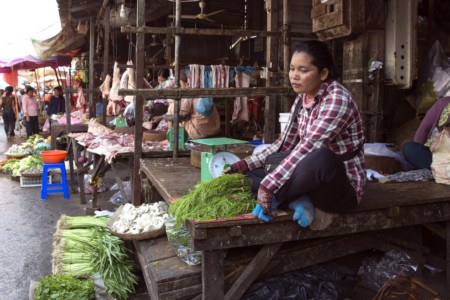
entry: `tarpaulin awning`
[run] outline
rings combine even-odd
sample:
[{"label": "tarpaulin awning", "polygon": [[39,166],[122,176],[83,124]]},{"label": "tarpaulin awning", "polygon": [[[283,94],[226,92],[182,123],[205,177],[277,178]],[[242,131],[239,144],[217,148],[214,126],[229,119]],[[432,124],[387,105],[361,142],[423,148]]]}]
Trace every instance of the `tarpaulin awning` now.
[{"label": "tarpaulin awning", "polygon": [[2,62],[0,58],[0,73],[8,73],[13,70],[30,69],[35,69],[43,67],[49,67],[56,68],[60,66],[70,66],[72,59],[72,57],[68,55],[55,55],[51,56],[44,61],[42,61],[38,58],[34,56],[29,55],[21,58],[14,58],[13,60],[6,62]]}]

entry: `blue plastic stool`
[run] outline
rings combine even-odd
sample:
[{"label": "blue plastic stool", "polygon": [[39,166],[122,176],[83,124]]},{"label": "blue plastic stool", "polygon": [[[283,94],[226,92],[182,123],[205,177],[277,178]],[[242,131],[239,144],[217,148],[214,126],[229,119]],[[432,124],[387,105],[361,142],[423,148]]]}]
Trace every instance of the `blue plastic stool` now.
[{"label": "blue plastic stool", "polygon": [[[45,201],[47,197],[47,194],[54,193],[64,193],[64,199],[67,200],[69,199],[69,191],[68,187],[66,170],[64,161],[60,163],[44,163],[43,168],[42,176],[41,197],[41,201]],[[60,169],[61,173],[61,183],[56,183],[48,184],[48,172],[53,169]]]}]

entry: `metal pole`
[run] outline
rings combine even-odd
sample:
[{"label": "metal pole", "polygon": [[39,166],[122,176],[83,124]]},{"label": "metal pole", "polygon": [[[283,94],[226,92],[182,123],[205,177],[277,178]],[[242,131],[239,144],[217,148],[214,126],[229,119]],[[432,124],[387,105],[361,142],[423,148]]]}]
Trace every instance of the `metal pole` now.
[{"label": "metal pole", "polygon": [[[142,93],[138,93],[136,97],[135,130],[134,132],[135,136],[135,141],[133,163],[133,175],[132,179],[133,193],[133,205],[141,205],[141,182],[139,173],[140,167],[140,160],[142,156],[142,145],[143,135],[142,131],[143,113],[144,96]],[[142,88],[143,86],[144,67],[145,33],[137,33],[136,36],[136,88]],[[145,0],[137,0],[137,26],[145,26]]]}]

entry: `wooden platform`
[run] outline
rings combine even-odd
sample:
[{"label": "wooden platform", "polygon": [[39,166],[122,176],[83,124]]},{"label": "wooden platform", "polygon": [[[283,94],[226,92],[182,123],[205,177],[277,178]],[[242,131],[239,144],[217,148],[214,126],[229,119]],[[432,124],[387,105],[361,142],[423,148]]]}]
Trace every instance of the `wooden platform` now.
[{"label": "wooden platform", "polygon": [[[425,224],[450,220],[450,186],[427,182],[419,183],[391,183],[387,184],[371,183],[367,185],[364,200],[355,212],[339,215],[327,229],[320,231],[300,228],[289,215],[277,217],[273,221],[266,223],[250,216],[222,221],[188,222],[188,229],[191,233],[194,249],[202,251],[201,293],[203,299],[239,299],[254,280],[266,274],[286,271],[372,248],[386,250],[396,246],[386,246],[388,241],[402,247],[406,245],[418,253],[427,250],[419,245],[413,245],[388,236],[389,230],[402,227]],[[184,195],[200,180],[200,170],[191,166],[189,158],[141,160],[141,168],[156,190],[166,202]],[[230,263],[229,252],[238,251],[244,252],[253,247],[258,249],[250,258],[244,270],[227,285],[226,265]],[[141,264],[147,268],[149,279],[158,270],[152,266],[152,257],[148,251],[153,245],[146,241],[136,243],[136,247],[140,253]],[[275,255],[291,244],[299,245],[300,249],[312,241],[316,243],[306,252],[302,250],[292,253],[277,263],[275,258],[282,255]],[[151,279],[147,283],[150,293],[157,299],[164,299],[164,288],[159,282]],[[449,238],[447,238],[447,266],[450,271],[450,255]],[[449,224],[447,225],[446,236],[450,234]],[[182,293],[180,297],[193,296]],[[193,285],[198,289],[198,280]]]}]

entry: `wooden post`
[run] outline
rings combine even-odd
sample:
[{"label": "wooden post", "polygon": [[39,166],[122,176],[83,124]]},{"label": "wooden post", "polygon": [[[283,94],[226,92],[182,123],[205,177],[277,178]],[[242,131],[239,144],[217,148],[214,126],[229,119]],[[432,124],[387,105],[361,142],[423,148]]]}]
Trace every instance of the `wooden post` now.
[{"label": "wooden post", "polygon": [[[283,0],[283,26],[282,30],[283,38],[283,66],[284,86],[288,87],[290,84],[288,73],[289,75],[290,62],[291,50],[290,52],[291,44],[290,37],[289,35],[290,29],[288,0]],[[282,112],[289,112],[291,107],[291,102],[289,97],[285,96],[283,101]]]},{"label": "wooden post", "polygon": [[[140,161],[142,154],[142,142],[143,136],[142,129],[143,113],[144,95],[140,93],[136,95],[135,132],[134,130],[135,138],[134,156],[133,161],[134,162],[133,169],[132,183],[133,189],[133,205],[140,205],[141,201],[141,182],[139,174],[140,165]],[[143,88],[144,64],[145,33],[136,33],[136,52],[135,56],[136,58],[136,88]],[[137,26],[145,26],[145,0],[137,0]]]},{"label": "wooden post", "polygon": [[224,299],[224,260],[225,252],[222,250],[206,250],[202,252],[202,300],[208,300],[213,299],[217,300]]},{"label": "wooden post", "polygon": [[[179,139],[178,140],[179,134],[179,121],[180,101],[179,103],[180,97],[175,101],[174,113],[173,132],[173,156],[174,158],[178,157]],[[180,51],[181,37],[178,33],[175,37],[174,57],[175,59],[175,87],[177,88],[179,84],[180,59]],[[176,0],[176,11],[175,26],[177,27],[181,26],[181,0]]]},{"label": "wooden post", "polygon": [[[264,117],[265,121],[264,134],[264,139],[265,143],[270,143],[275,140],[276,116],[277,108],[276,102],[279,97],[277,96],[267,96],[265,100],[265,110]],[[267,38],[266,66],[270,72],[278,72],[278,47],[277,38],[269,36]],[[278,1],[274,0],[266,0],[267,18],[267,31],[277,30],[278,26]],[[270,87],[275,84],[275,80],[271,78],[266,81],[266,87]]]},{"label": "wooden post", "polygon": [[[90,19],[90,27],[89,34],[90,32],[89,45],[89,89],[93,90],[94,86],[94,58],[95,36],[95,23],[93,19]],[[90,92],[89,97],[89,118],[95,118],[96,114],[96,108],[94,100],[94,94]]]},{"label": "wooden post", "polygon": [[[104,35],[103,68],[103,79],[105,79],[107,74],[108,74],[109,58],[109,54],[110,34],[110,9],[109,5],[107,5],[104,12],[103,25],[104,23]],[[103,104],[102,117],[102,124],[106,126],[106,121],[107,109],[108,99],[102,99]]]}]

